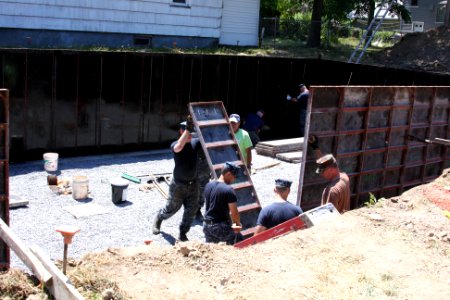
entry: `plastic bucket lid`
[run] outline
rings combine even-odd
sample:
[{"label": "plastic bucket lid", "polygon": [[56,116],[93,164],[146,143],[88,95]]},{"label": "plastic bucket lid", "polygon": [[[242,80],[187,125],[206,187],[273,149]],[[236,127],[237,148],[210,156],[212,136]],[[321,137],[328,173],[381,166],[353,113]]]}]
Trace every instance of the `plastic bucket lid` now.
[{"label": "plastic bucket lid", "polygon": [[48,152],[50,153],[44,153],[43,156],[44,160],[51,160],[49,159],[53,160],[58,159],[59,155],[58,153],[54,153]]}]

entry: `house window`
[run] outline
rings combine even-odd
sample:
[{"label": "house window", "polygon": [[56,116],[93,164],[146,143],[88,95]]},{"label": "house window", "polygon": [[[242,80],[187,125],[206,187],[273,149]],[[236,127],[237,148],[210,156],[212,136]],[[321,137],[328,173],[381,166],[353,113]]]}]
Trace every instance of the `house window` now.
[{"label": "house window", "polygon": [[190,8],[191,4],[190,6],[191,1],[189,0],[171,0],[173,1],[169,4],[172,6],[174,6],[181,7]]},{"label": "house window", "polygon": [[418,0],[411,0],[411,2],[410,0],[411,6],[418,6]]},{"label": "house window", "polygon": [[446,6],[444,5],[439,5],[436,10],[436,22],[439,23],[443,23],[445,19]]}]

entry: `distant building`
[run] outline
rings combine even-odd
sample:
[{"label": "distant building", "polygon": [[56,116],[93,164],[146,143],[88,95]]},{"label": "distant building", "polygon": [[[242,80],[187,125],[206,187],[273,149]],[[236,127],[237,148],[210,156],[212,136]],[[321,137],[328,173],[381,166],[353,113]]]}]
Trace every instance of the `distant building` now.
[{"label": "distant building", "polygon": [[227,45],[250,46],[258,45],[258,35],[260,0],[100,0],[94,1],[72,0],[12,0],[0,2],[0,47],[91,47],[95,46],[114,47],[210,47],[218,44]]},{"label": "distant building", "polygon": [[402,22],[402,31],[426,31],[440,26],[444,24],[445,13],[446,5],[447,1],[439,0],[405,0],[404,3],[411,13],[411,17],[412,23],[408,25]]}]

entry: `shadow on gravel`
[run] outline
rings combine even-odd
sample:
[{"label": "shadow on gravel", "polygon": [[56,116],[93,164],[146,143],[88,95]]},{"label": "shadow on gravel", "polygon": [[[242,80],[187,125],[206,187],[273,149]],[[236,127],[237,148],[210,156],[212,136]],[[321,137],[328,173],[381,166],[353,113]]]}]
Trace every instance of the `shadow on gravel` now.
[{"label": "shadow on gravel", "polygon": [[126,200],[124,201],[119,202],[121,203],[116,203],[115,206],[120,207],[126,207],[134,204],[133,203],[133,202]]},{"label": "shadow on gravel", "polygon": [[176,245],[175,244],[177,240],[171,235],[162,231],[160,233],[165,240],[172,245]]},{"label": "shadow on gravel", "polygon": [[[58,164],[58,174],[51,174],[54,175],[60,175],[62,171],[69,169],[80,169],[85,171],[91,169],[102,166],[117,165],[128,164],[132,163],[153,162],[160,160],[169,160],[174,158],[169,148],[145,152],[131,152],[111,154],[86,156],[70,157],[59,157]],[[10,164],[9,176],[15,176],[33,172],[44,171],[44,162],[40,160],[36,160],[32,161],[14,162]]]},{"label": "shadow on gravel", "polygon": [[82,200],[76,200],[77,203],[89,203],[93,201],[93,198],[86,198]]}]

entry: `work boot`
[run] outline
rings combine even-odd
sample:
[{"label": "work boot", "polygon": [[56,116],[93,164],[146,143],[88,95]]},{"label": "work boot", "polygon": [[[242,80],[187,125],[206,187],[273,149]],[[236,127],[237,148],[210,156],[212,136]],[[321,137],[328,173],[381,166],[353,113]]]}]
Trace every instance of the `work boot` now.
[{"label": "work boot", "polygon": [[179,238],[179,241],[185,242],[189,240],[188,239],[186,235],[186,233],[180,232],[179,236],[178,240]]},{"label": "work boot", "polygon": [[159,218],[159,215],[156,215],[155,219],[154,219],[152,231],[154,235],[156,235],[160,233],[160,230],[161,224],[163,220]]},{"label": "work boot", "polygon": [[203,216],[200,209],[199,209],[196,214],[196,217],[195,218],[201,222],[205,221],[204,220],[204,217]]}]

